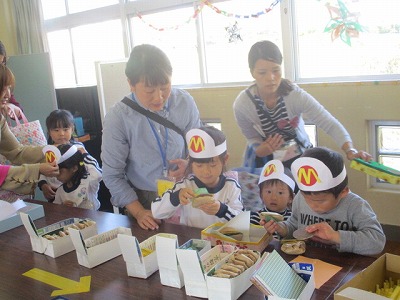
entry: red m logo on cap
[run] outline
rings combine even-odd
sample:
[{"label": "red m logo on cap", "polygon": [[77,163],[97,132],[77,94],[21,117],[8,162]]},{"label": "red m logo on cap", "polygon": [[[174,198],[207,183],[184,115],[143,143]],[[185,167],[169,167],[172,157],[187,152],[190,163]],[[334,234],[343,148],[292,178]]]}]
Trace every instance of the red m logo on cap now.
[{"label": "red m logo on cap", "polygon": [[51,163],[55,161],[56,160],[56,156],[54,152],[50,151],[47,151],[45,154],[45,156],[46,162]]},{"label": "red m logo on cap", "polygon": [[194,152],[197,153],[204,151],[205,148],[204,141],[200,136],[193,136],[190,140],[189,145],[189,149]]},{"label": "red m logo on cap", "polygon": [[318,174],[314,168],[310,166],[306,165],[304,166],[303,166],[299,169],[297,174],[298,178],[298,182],[306,186],[311,186],[317,183],[320,183],[321,181],[319,178]]},{"label": "red m logo on cap", "polygon": [[276,168],[275,164],[272,164],[268,166],[265,169],[264,173],[264,177],[266,177],[270,175],[275,172],[276,172]]}]

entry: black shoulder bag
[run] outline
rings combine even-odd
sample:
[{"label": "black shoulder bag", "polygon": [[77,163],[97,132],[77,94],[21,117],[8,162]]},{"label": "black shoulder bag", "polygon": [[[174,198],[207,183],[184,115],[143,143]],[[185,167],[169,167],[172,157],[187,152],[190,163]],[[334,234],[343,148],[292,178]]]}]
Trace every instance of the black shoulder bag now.
[{"label": "black shoulder bag", "polygon": [[145,109],[130,99],[126,97],[120,102],[122,102],[136,111],[142,114],[156,122],[164,126],[173,130],[182,136],[185,146],[185,151],[187,151],[187,148],[186,139],[183,131],[173,123],[170,121],[161,116],[150,111]]}]

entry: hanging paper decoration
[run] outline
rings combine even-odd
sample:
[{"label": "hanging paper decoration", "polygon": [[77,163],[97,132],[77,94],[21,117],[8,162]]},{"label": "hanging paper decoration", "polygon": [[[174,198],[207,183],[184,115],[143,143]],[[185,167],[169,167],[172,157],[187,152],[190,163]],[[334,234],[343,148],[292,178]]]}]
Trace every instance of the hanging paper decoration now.
[{"label": "hanging paper decoration", "polygon": [[240,41],[238,40],[243,41],[240,34],[240,30],[238,26],[238,22],[237,21],[231,26],[225,27],[225,29],[228,35],[228,42],[230,43]]},{"label": "hanging paper decoration", "polygon": [[271,3],[269,7],[264,9],[261,11],[251,14],[244,15],[229,13],[225,11],[219,9],[207,0],[202,0],[203,3],[212,9],[219,14],[221,14],[227,17],[244,18],[258,18],[258,17],[271,11],[277,4],[281,2],[281,0],[276,0]]},{"label": "hanging paper decoration", "polygon": [[330,15],[331,19],[325,27],[324,32],[331,32],[331,37],[332,41],[336,40],[339,36],[342,41],[351,46],[351,37],[358,37],[360,32],[365,32],[365,28],[358,23],[358,19],[359,13],[353,13],[348,10],[346,6],[342,0],[337,0],[338,7],[332,6],[328,3],[326,5]]},{"label": "hanging paper decoration", "polygon": [[[329,2],[325,3],[331,17],[323,32],[331,32],[331,39],[333,41],[340,37],[342,41],[351,46],[351,38],[358,37],[360,32],[366,31],[364,27],[358,23],[358,19],[359,13],[350,12],[347,8],[343,0],[337,0],[337,6],[332,6]],[[201,0],[201,4],[197,7],[195,11],[185,23],[173,26],[162,28],[153,25],[145,21],[142,15],[138,12],[135,13],[140,19],[150,27],[158,31],[176,30],[192,21],[192,20],[197,18],[202,9],[206,5],[219,14],[229,17],[241,19],[257,18],[271,11],[275,6],[281,2],[281,0],[274,0],[269,7],[255,13],[243,15],[244,14],[230,13],[218,8],[207,0]],[[235,42],[242,39],[239,30],[237,22],[233,25],[224,28],[227,32],[229,42]]]},{"label": "hanging paper decoration", "polygon": [[150,27],[158,31],[175,30],[176,30],[185,25],[191,22],[191,20],[192,20],[196,19],[203,8],[204,7],[204,3],[201,3],[187,21],[181,24],[179,24],[172,26],[163,28],[157,27],[145,21],[142,15],[138,12],[135,13],[136,15],[139,19]]}]

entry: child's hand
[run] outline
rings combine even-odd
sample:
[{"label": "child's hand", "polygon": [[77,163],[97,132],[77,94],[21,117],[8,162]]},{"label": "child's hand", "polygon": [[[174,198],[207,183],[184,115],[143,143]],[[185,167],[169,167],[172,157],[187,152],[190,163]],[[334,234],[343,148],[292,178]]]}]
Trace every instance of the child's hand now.
[{"label": "child's hand", "polygon": [[54,162],[55,163],[41,163],[39,169],[39,173],[45,176],[50,177],[57,177],[55,176],[59,175],[59,169],[58,165]]},{"label": "child's hand", "polygon": [[195,195],[194,191],[188,188],[182,188],[179,192],[179,196],[180,204],[182,205],[186,205],[192,202],[189,200],[192,199]]},{"label": "child's hand", "polygon": [[64,201],[63,204],[64,205],[71,207],[76,207],[76,205],[73,201],[67,200],[68,201]]},{"label": "child's hand", "polygon": [[84,147],[78,147],[78,149],[77,147],[78,151],[82,153],[82,154],[86,154],[87,152]]},{"label": "child's hand", "polygon": [[333,230],[333,229],[329,224],[325,222],[320,222],[322,223],[317,223],[306,227],[305,230],[310,233],[315,234],[312,238],[312,240],[322,243],[327,244],[340,244],[340,235],[338,231]]},{"label": "child's hand", "polygon": [[219,201],[215,201],[211,203],[206,203],[202,205],[201,205],[197,208],[201,210],[205,213],[209,215],[216,215],[220,208],[221,203]]},{"label": "child's hand", "polygon": [[46,183],[44,184],[42,184],[41,189],[45,198],[50,202],[53,202],[55,197],[56,191],[56,189],[53,189],[51,185]]},{"label": "child's hand", "polygon": [[260,225],[264,227],[267,232],[272,235],[273,234],[276,232],[281,236],[284,237],[286,236],[286,230],[280,225],[275,221],[272,219],[267,222],[265,220],[261,220],[260,223]]}]

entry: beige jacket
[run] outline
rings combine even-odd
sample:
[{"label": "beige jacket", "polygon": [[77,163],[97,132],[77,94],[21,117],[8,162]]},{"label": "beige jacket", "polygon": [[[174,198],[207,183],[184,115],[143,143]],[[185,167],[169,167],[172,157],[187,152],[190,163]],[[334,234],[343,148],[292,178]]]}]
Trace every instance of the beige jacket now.
[{"label": "beige jacket", "polygon": [[35,188],[39,178],[39,162],[45,162],[42,150],[43,146],[25,146],[19,143],[9,128],[5,118],[1,115],[0,124],[1,129],[0,134],[0,153],[13,163],[4,181],[1,185],[1,189],[13,191],[22,194],[32,194]]}]

